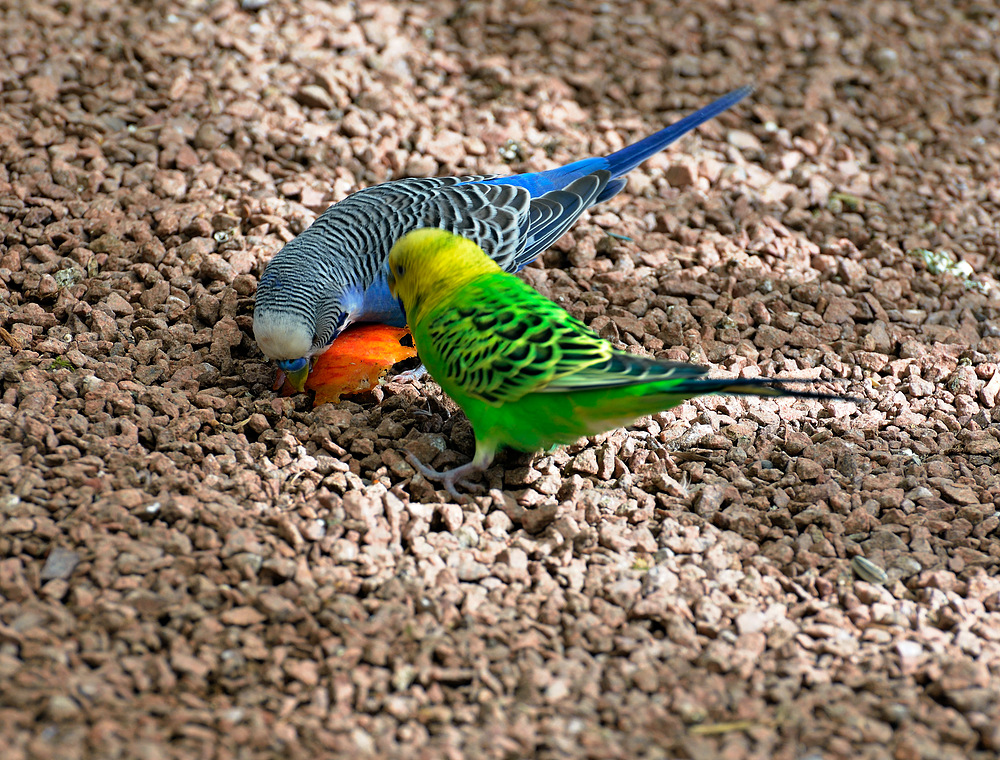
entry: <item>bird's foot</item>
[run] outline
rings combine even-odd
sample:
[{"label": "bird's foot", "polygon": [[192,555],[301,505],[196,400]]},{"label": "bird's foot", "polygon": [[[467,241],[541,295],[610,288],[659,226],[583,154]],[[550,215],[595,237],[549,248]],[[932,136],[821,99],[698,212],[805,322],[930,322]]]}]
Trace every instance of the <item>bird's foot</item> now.
[{"label": "bird's foot", "polygon": [[396,375],[389,380],[392,382],[417,385],[427,374],[427,370],[423,363],[410,370],[407,370]]},{"label": "bird's foot", "polygon": [[412,452],[407,452],[407,460],[423,477],[430,481],[440,482],[455,500],[460,502],[463,498],[456,488],[458,484],[471,491],[479,491],[481,487],[471,483],[467,480],[468,476],[477,474],[482,472],[484,468],[473,460],[465,464],[444,472],[437,471],[419,461]]}]

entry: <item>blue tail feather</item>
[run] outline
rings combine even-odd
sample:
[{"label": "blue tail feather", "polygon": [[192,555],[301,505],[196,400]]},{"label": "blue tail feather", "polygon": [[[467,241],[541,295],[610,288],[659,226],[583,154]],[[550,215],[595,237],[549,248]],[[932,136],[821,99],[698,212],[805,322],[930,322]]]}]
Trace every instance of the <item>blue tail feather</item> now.
[{"label": "blue tail feather", "polygon": [[629,172],[651,156],[659,152],[685,134],[728,109],[750,94],[754,89],[751,84],[732,91],[706,106],[658,132],[605,157],[606,167],[611,173],[612,179],[620,177]]},{"label": "blue tail feather", "polygon": [[608,170],[611,175],[611,181],[594,202],[604,202],[625,187],[618,180],[651,156],[662,150],[685,134],[728,109],[750,94],[754,88],[751,84],[732,91],[706,106],[656,133],[605,157],[593,157],[580,160],[549,171],[494,178],[483,181],[483,184],[499,184],[525,187],[534,199],[554,190],[561,190],[575,180],[599,170]]}]

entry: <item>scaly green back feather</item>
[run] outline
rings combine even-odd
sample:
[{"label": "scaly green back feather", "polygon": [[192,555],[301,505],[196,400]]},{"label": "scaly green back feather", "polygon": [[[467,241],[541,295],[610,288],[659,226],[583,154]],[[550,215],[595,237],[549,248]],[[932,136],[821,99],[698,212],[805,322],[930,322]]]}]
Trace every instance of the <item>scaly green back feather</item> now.
[{"label": "scaly green back feather", "polygon": [[520,280],[504,273],[480,276],[431,312],[422,326],[440,358],[446,380],[457,384],[465,394],[496,406],[518,400],[528,393],[541,391],[562,379],[587,367],[607,363],[614,348],[555,304],[541,296]]},{"label": "scaly green back feather", "polygon": [[518,400],[529,393],[548,393],[618,388],[663,382],[667,386],[672,379],[679,384],[705,375],[702,368],[686,364],[661,362],[617,351],[612,344],[596,335],[590,328],[516,278],[504,273],[480,276],[431,311],[422,327],[440,357],[445,383],[454,383],[467,395],[496,406]]}]

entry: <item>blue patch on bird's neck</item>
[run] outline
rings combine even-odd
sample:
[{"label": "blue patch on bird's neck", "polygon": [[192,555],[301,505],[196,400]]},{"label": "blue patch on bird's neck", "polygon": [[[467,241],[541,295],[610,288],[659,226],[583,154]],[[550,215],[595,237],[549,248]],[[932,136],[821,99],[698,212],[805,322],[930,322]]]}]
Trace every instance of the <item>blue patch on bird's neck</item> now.
[{"label": "blue patch on bird's neck", "polygon": [[370,286],[362,293],[357,315],[353,321],[358,322],[375,322],[400,327],[404,326],[406,322],[405,315],[399,302],[390,292],[387,281],[384,274],[380,274]]},{"label": "blue patch on bird's neck", "polygon": [[289,372],[296,372],[302,370],[309,361],[305,357],[292,360],[280,360],[276,362],[278,366],[282,371]]}]

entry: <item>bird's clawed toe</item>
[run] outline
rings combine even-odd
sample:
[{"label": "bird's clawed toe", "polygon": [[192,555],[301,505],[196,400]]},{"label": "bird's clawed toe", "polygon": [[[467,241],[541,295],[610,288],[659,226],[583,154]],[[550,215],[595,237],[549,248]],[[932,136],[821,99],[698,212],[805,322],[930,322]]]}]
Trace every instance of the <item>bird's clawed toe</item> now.
[{"label": "bird's clawed toe", "polygon": [[483,468],[473,461],[447,471],[437,471],[424,464],[411,452],[407,452],[406,459],[426,480],[440,482],[452,497],[459,501],[464,499],[455,486],[459,485],[471,492],[482,492],[482,486],[470,482],[467,477],[481,472]]}]

